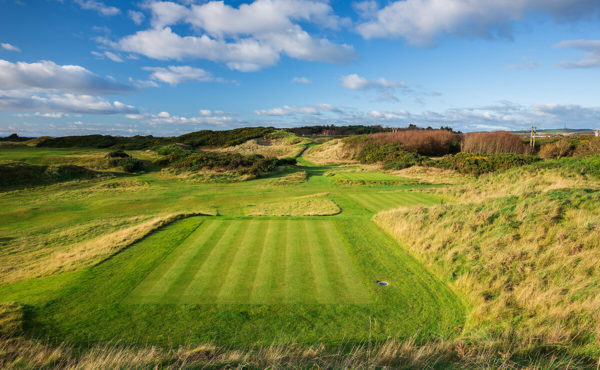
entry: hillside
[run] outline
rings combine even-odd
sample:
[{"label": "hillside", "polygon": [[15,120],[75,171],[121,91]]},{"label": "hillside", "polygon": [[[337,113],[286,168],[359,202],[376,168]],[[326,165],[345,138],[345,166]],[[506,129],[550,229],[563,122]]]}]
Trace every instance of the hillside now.
[{"label": "hillside", "polygon": [[454,197],[458,203],[388,211],[374,215],[374,221],[394,237],[441,278],[467,297],[471,309],[465,327],[464,335],[482,343],[499,342],[502,349],[510,352],[561,346],[572,353],[582,352],[594,357],[600,347],[600,273],[597,266],[600,261],[600,218],[597,207],[600,203],[598,157],[591,159],[549,162],[484,176],[477,181],[435,191]]}]

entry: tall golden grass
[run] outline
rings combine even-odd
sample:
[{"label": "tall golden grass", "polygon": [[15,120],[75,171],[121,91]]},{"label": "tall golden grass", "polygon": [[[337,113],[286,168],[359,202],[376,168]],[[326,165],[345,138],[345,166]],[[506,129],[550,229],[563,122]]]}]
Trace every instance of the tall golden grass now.
[{"label": "tall golden grass", "polygon": [[398,240],[416,257],[468,299],[471,309],[465,327],[465,335],[488,338],[533,338],[541,344],[551,347],[586,347],[589,354],[600,349],[600,268],[600,217],[597,206],[600,202],[600,194],[589,189],[599,189],[597,180],[561,173],[560,169],[532,170],[517,169],[486,177],[476,182],[468,182],[444,193],[456,198],[459,203],[409,209],[392,210],[375,215],[374,221]]},{"label": "tall golden grass", "polygon": [[598,360],[587,356],[573,357],[558,347],[552,349],[540,347],[535,339],[516,341],[500,340],[474,341],[469,338],[446,341],[441,340],[420,344],[413,340],[398,341],[391,339],[382,343],[362,343],[326,347],[322,345],[273,344],[269,346],[238,348],[221,347],[210,344],[172,348],[165,348],[154,346],[133,347],[111,343],[93,346],[89,348],[80,348],[67,344],[54,344],[22,338],[0,339],[0,367],[7,369],[57,368],[66,369],[116,369],[149,368],[174,369],[189,368],[302,368],[344,369],[407,368],[430,369],[434,368],[557,369],[596,368]]},{"label": "tall golden grass", "polygon": [[468,133],[463,135],[461,145],[461,151],[466,152],[482,154],[491,154],[506,153],[525,154],[529,154],[529,149],[519,136],[505,131],[496,131],[494,132],[484,132]]},{"label": "tall golden grass", "polygon": [[[72,271],[79,268],[93,265],[124,249],[143,238],[153,231],[182,218],[194,216],[202,213],[175,213],[149,218],[135,218],[128,221],[135,224],[82,242],[73,244],[66,244],[59,248],[42,248],[34,250],[18,250],[16,246],[14,252],[6,254],[0,258],[0,277],[3,283],[12,283],[18,281],[50,275],[60,272]],[[92,225],[83,225],[65,233],[75,232],[76,236],[86,232]],[[68,241],[74,238],[66,234],[63,238],[54,241],[58,244],[62,240]]]}]

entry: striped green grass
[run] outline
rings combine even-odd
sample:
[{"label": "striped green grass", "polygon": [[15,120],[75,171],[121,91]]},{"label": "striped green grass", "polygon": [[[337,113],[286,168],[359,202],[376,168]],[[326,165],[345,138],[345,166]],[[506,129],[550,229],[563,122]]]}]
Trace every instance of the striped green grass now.
[{"label": "striped green grass", "polygon": [[365,191],[367,192],[355,193],[349,193],[346,196],[361,206],[373,212],[403,207],[408,207],[422,205],[427,206],[439,203],[440,202],[440,198],[434,195],[412,192],[377,192]]},{"label": "striped green grass", "polygon": [[235,220],[219,219],[207,219],[143,280],[126,300],[130,303],[240,304],[289,304],[293,303],[324,304],[355,304],[370,303],[370,298],[333,222],[329,220],[270,220],[248,219]]}]

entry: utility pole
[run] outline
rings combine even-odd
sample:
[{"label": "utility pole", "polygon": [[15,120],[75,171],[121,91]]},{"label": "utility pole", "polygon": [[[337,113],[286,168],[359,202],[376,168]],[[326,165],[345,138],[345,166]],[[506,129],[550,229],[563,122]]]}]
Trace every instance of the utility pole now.
[{"label": "utility pole", "polygon": [[537,131],[537,127],[535,126],[531,126],[530,141],[530,147],[535,148],[535,138]]}]

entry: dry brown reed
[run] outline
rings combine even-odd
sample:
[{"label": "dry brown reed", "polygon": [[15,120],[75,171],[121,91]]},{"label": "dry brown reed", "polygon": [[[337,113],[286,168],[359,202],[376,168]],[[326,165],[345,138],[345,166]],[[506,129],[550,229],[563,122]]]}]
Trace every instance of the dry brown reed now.
[{"label": "dry brown reed", "polygon": [[468,133],[463,135],[461,146],[461,151],[466,152],[484,154],[513,153],[518,154],[529,154],[529,149],[528,147],[519,136],[505,131],[495,131],[493,132],[484,132]]}]

